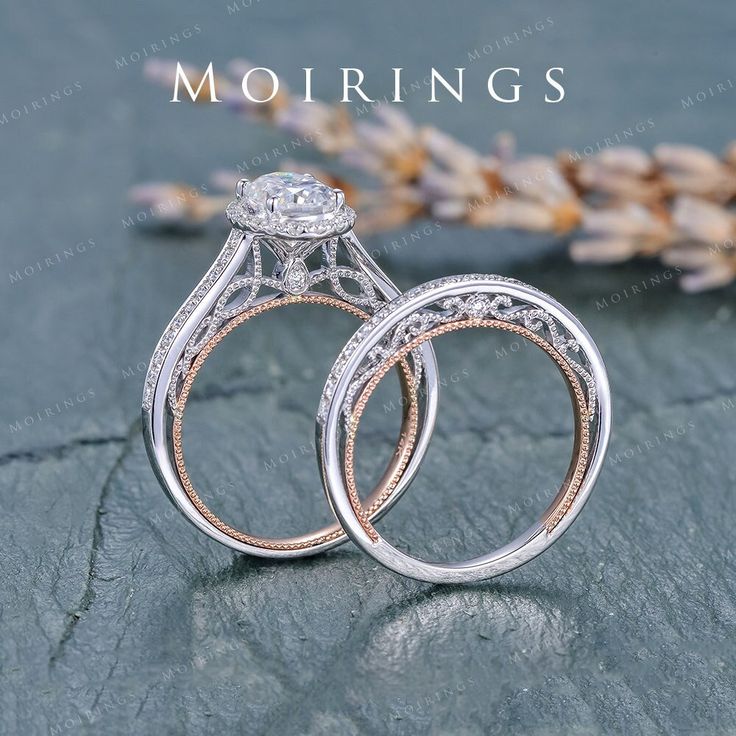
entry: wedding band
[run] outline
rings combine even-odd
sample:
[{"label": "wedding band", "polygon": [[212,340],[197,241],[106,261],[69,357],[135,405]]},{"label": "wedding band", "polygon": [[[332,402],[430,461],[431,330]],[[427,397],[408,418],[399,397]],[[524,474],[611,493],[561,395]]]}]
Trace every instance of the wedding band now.
[{"label": "wedding band", "polygon": [[[152,356],[145,381],[142,407],[144,435],[150,462],[165,492],[191,523],[217,541],[239,551],[263,557],[301,557],[331,548],[347,540],[344,531],[336,524],[303,535],[286,538],[265,538],[246,533],[221,520],[206,504],[194,488],[185,465],[182,438],[184,412],[195,378],[207,358],[226,335],[249,319],[281,306],[309,303],[340,309],[365,320],[400,293],[362,247],[352,230],[355,217],[342,192],[321,183],[309,175],[278,172],[251,181],[241,180],[236,189],[236,198],[225,211],[233,227],[220,254],[166,328]],[[429,342],[402,358],[398,364],[403,396],[402,426],[397,448],[375,490],[364,500],[366,516],[375,521],[393,505],[410,484],[427,449],[436,416],[438,385],[436,362]],[[345,281],[352,281],[354,286],[348,291]]]},{"label": "wedding band", "polygon": [[[491,275],[468,275],[443,278],[417,287],[394,299],[357,330],[338,357],[325,386],[317,418],[318,454],[324,487],[333,512],[352,540],[376,560],[393,571],[422,581],[442,583],[479,581],[508,572],[538,556],[562,535],[581,511],[592,490],[601,469],[610,436],[611,418],[610,389],[603,361],[591,337],[575,317],[551,297],[519,281]],[[360,418],[373,391],[388,370],[436,337],[452,331],[481,327],[509,331],[537,345],[554,361],[568,385],[575,417],[575,441],[570,465],[558,494],[534,524],[510,543],[488,554],[462,562],[436,563],[417,559],[392,546],[378,532],[362,506],[355,487],[353,451]]]}]

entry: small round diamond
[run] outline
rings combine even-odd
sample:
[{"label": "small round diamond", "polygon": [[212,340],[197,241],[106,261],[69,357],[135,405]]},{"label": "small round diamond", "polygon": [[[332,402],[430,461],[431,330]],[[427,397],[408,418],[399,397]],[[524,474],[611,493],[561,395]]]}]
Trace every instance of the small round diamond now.
[{"label": "small round diamond", "polygon": [[490,307],[489,301],[485,297],[477,295],[471,295],[466,302],[466,312],[472,317],[480,318],[483,317]]},{"label": "small round diamond", "polygon": [[301,294],[309,287],[309,272],[301,259],[297,258],[287,264],[283,276],[283,284],[286,291],[292,294]]}]

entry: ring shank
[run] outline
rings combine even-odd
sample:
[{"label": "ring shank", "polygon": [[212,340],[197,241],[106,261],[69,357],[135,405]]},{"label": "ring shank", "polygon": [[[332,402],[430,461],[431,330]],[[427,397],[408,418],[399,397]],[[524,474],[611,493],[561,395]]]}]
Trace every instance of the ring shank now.
[{"label": "ring shank", "polygon": [[[172,428],[172,440],[175,465],[180,481],[191,501],[202,516],[223,533],[235,540],[264,550],[294,551],[309,549],[344,537],[345,533],[339,524],[335,523],[309,533],[285,538],[268,538],[245,533],[224,522],[206,504],[194,488],[185,464],[182,438],[183,432],[183,414],[195,379],[209,355],[228,334],[250,318],[279,307],[297,303],[318,304],[333,307],[367,321],[370,315],[356,307],[333,297],[308,293],[267,301],[238,316],[212,338],[202,349],[188,372],[178,399],[179,412],[174,418]],[[418,390],[412,370],[407,359],[403,357],[398,363],[399,375],[403,399],[402,403],[403,411],[401,428],[396,450],[393,454],[384,473],[375,488],[361,504],[361,510],[369,518],[375,517],[390,500],[414,450],[419,426]]]},{"label": "ring shank", "polygon": [[[354,407],[345,444],[345,481],[353,510],[369,537],[377,542],[380,538],[362,507],[356,487],[354,457],[356,437],[362,415],[375,389],[389,371],[423,343],[449,332],[472,328],[493,328],[508,331],[526,338],[546,352],[556,364],[564,378],[570,394],[574,412],[574,445],[571,461],[560,489],[540,520],[540,524],[550,533],[557,525],[571,505],[580,486],[587,463],[590,438],[588,414],[584,395],[571,369],[555,349],[528,328],[493,319],[469,319],[438,326],[409,342],[385,361],[364,388]],[[512,543],[502,549],[520,547],[525,544],[528,536],[526,532],[518,538],[518,544]],[[471,560],[463,564],[481,563],[489,555],[477,560]]]},{"label": "ring shank", "polygon": [[[318,423],[323,484],[331,507],[352,540],[374,559],[395,572],[427,582],[454,583],[480,581],[511,571],[539,555],[563,534],[584,507],[602,467],[610,434],[610,390],[604,365],[596,345],[579,321],[553,298],[521,282],[494,275],[470,274],[446,277],[416,287],[388,304],[367,328],[361,328],[347,344],[331,372],[322,397],[328,408]],[[555,362],[569,388],[575,419],[573,456],[558,494],[537,521],[509,544],[474,559],[440,564],[416,558],[394,547],[381,536],[357,504],[353,471],[355,445],[361,414],[382,377],[411,351],[424,348],[434,338],[451,331],[476,327],[493,328],[515,333],[537,345]]]}]

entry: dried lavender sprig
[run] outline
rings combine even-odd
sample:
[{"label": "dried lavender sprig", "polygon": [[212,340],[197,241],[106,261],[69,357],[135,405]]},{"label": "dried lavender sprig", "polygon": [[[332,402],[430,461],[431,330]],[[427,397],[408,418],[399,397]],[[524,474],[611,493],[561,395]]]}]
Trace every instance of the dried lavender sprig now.
[{"label": "dried lavender sprig", "polygon": [[[736,221],[729,207],[736,197],[736,143],[731,144],[721,159],[698,147],[660,143],[651,154],[630,146],[612,147],[587,158],[564,151],[554,156],[517,156],[513,136],[499,133],[487,155],[479,153],[432,126],[416,126],[401,109],[378,104],[370,120],[353,121],[344,105],[299,101],[283,86],[271,102],[259,104],[246,101],[237,80],[252,67],[247,61],[235,60],[228,65],[226,78],[218,80],[218,95],[239,115],[266,122],[309,143],[322,154],[333,157],[377,179],[377,188],[366,190],[311,166],[303,167],[344,189],[350,202],[360,209],[362,231],[401,227],[415,218],[429,217],[479,228],[497,227],[560,233],[576,233],[569,247],[573,260],[592,263],[613,263],[640,256],[655,256],[688,272],[680,281],[687,292],[721,287],[736,279]],[[201,195],[172,214],[182,224],[199,224],[220,212],[223,198]],[[153,58],[145,65],[145,73],[151,80],[172,87],[176,63]],[[134,194],[151,206],[171,196],[171,184],[134,189]],[[238,177],[236,172],[218,172],[214,182],[228,189]],[[187,68],[187,73],[195,78],[199,71]]]}]

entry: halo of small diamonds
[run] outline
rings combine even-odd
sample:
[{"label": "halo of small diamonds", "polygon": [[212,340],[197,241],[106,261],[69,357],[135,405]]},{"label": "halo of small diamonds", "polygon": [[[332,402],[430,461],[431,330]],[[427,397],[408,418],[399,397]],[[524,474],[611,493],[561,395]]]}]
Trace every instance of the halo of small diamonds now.
[{"label": "halo of small diamonds", "polygon": [[288,239],[292,238],[309,239],[330,237],[343,234],[353,227],[356,217],[354,210],[345,203],[342,193],[327,186],[308,174],[297,175],[284,172],[275,172],[260,177],[242,186],[242,193],[226,207],[226,214],[232,225],[237,228]]}]

